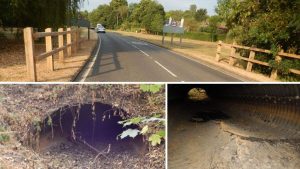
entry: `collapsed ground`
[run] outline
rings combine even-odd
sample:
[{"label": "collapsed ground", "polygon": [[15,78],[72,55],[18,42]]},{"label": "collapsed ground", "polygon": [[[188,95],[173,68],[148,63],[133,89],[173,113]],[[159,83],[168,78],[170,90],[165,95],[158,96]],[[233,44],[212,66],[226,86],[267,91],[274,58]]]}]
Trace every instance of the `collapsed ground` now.
[{"label": "collapsed ground", "polygon": [[[214,169],[212,168],[225,169],[229,168],[233,169],[264,168],[292,169],[300,167],[300,139],[277,139],[257,138],[256,135],[244,135],[243,125],[236,131],[228,128],[224,128],[224,124],[231,124],[233,118],[227,115],[225,110],[219,108],[210,101],[197,102],[186,100],[172,101],[169,104],[169,111],[168,115],[169,123],[168,129],[169,135],[168,149],[169,155],[168,163],[170,168],[176,169],[185,168],[191,169],[193,168]],[[266,128],[260,128],[260,131],[270,131]],[[256,125],[261,126],[257,123],[252,123],[253,129]],[[248,121],[244,119],[244,124]],[[285,133],[282,129],[281,134]],[[286,128],[286,132],[290,130]]]}]

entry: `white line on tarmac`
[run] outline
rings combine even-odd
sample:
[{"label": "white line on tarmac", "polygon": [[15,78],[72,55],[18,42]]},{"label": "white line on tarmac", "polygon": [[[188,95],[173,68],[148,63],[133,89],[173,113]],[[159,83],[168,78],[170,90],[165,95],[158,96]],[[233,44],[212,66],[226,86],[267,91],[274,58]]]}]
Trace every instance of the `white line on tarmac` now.
[{"label": "white line on tarmac", "polygon": [[147,53],[139,49],[139,51],[143,53],[144,55],[149,56]]},{"label": "white line on tarmac", "polygon": [[148,54],[136,46],[131,44],[134,48],[138,49],[140,52],[149,57],[152,59],[149,54]]},{"label": "white line on tarmac", "polygon": [[155,63],[162,67],[164,69],[173,76],[176,77],[178,76],[176,75],[165,67],[157,61],[155,59]]},{"label": "white line on tarmac", "polygon": [[84,82],[89,74],[90,74],[91,71],[94,66],[96,60],[99,54],[101,47],[101,38],[99,35],[99,44],[98,49],[94,57],[90,63],[88,65],[88,71],[87,69],[83,75],[82,80],[81,78],[80,82]]}]

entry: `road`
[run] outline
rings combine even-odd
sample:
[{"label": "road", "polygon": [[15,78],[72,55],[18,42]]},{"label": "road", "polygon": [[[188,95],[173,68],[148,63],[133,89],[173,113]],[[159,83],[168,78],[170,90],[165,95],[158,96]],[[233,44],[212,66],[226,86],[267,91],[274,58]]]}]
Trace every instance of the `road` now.
[{"label": "road", "polygon": [[96,50],[94,58],[86,66],[78,77],[76,81],[95,82],[230,82],[245,81],[240,77],[211,66],[208,66],[204,64],[166,49],[138,40],[135,38],[119,35],[118,33],[108,32],[109,33],[99,35],[100,40],[98,48]]}]

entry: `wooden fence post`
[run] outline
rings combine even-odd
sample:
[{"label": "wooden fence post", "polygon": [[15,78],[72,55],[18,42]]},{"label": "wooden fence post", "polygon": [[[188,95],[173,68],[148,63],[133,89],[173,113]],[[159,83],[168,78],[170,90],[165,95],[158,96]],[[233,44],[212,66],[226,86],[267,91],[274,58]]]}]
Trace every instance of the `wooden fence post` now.
[{"label": "wooden fence post", "polygon": [[171,37],[171,46],[173,46],[173,44],[174,34],[172,32]]},{"label": "wooden fence post", "polygon": [[[64,46],[64,35],[59,35],[58,38],[58,46],[59,48]],[[64,50],[63,50],[59,52],[59,62],[64,62]],[[58,32],[62,32],[65,30],[63,28],[59,28],[58,31]]]},{"label": "wooden fence post", "polygon": [[182,45],[182,40],[183,34],[181,34],[180,37],[180,45]]},{"label": "wooden fence post", "polygon": [[[275,68],[274,67],[271,73],[271,78],[275,80],[276,79],[278,74],[278,70]],[[282,59],[281,56],[277,55],[275,58],[275,60],[277,63],[278,65],[280,63]],[[285,51],[281,50],[280,53],[283,53]]]},{"label": "wooden fence post", "polygon": [[90,27],[88,27],[88,40],[90,40]]},{"label": "wooden fence post", "polygon": [[36,82],[37,81],[36,68],[34,53],[34,44],[33,33],[33,29],[30,27],[28,27],[24,29],[24,41],[25,51],[26,63],[27,71],[30,81]]},{"label": "wooden fence post", "polygon": [[249,56],[249,62],[248,60],[246,71],[251,72],[252,71],[253,63],[250,61],[253,61],[255,57],[255,51],[253,51],[250,49],[251,50]]},{"label": "wooden fence post", "polygon": [[70,32],[68,31],[71,31],[71,28],[67,28],[67,30],[69,33],[67,33],[67,45],[70,45],[70,46],[67,47],[67,55],[69,58],[72,54],[72,47],[70,44],[72,43],[71,36],[72,32]]},{"label": "wooden fence post", "polygon": [[[52,41],[52,36],[50,35],[51,36],[47,36],[45,37],[46,47],[46,52],[51,52],[53,50]],[[48,71],[54,71],[53,56],[54,55],[51,55],[47,57],[47,67]],[[52,28],[49,28],[45,29],[45,32],[50,33],[52,32]]]},{"label": "wooden fence post", "polygon": [[77,28],[76,35],[76,44],[77,48],[75,49],[77,49],[76,52],[79,48],[80,50],[80,30],[81,29]]},{"label": "wooden fence post", "polygon": [[162,44],[164,44],[165,38],[165,33],[163,33],[162,40]]},{"label": "wooden fence post", "polygon": [[236,48],[233,46],[236,45],[236,42],[234,42],[231,47],[231,52],[230,56],[229,65],[233,66],[235,61],[235,57],[234,59],[236,52]]},{"label": "wooden fence post", "polygon": [[217,47],[217,51],[215,60],[218,62],[220,61],[221,54],[222,42],[223,41],[219,41]]},{"label": "wooden fence post", "polygon": [[73,51],[75,54],[77,51],[77,29],[74,29],[74,31],[72,31],[72,34],[73,38],[72,36],[73,42],[73,46],[74,44]]}]

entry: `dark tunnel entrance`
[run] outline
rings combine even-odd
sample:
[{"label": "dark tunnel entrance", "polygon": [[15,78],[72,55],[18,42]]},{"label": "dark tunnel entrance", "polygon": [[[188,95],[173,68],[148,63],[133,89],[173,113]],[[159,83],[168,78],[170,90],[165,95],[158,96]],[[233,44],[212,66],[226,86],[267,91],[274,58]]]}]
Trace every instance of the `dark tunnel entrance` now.
[{"label": "dark tunnel entrance", "polygon": [[[55,112],[49,117],[46,118],[43,123],[39,141],[39,149],[41,152],[54,151],[55,149],[61,151],[67,148],[75,149],[80,146],[81,148],[84,147],[97,154],[102,151],[116,153],[128,153],[132,155],[138,155],[146,153],[147,146],[144,142],[142,137],[137,136],[136,138],[117,139],[118,135],[122,133],[126,129],[120,124],[118,122],[126,119],[127,115],[125,111],[120,109],[114,108],[110,105],[99,103],[92,104],[84,104],[79,106],[65,107]],[[130,128],[138,128],[138,126],[130,126]]]}]

